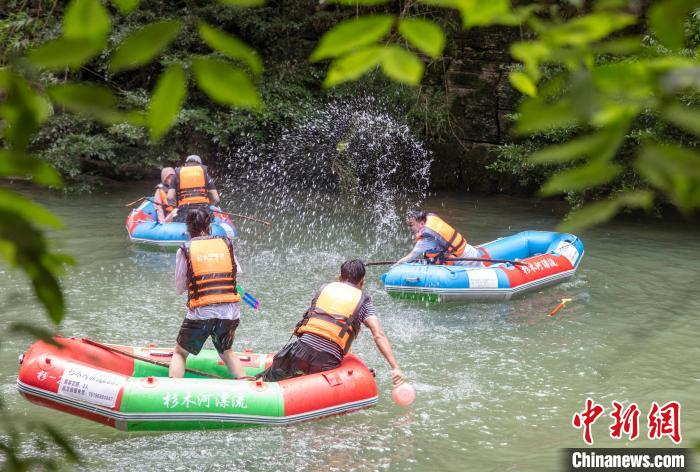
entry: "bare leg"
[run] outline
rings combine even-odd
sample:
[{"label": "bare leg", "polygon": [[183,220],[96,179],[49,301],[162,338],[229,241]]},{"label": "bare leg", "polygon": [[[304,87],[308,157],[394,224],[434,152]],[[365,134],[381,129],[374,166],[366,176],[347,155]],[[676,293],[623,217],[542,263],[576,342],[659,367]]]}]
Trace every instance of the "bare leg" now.
[{"label": "bare leg", "polygon": [[246,376],[244,369],[239,359],[234,353],[233,348],[225,351],[221,356],[229,371],[234,378],[240,378]]},{"label": "bare leg", "polygon": [[181,345],[176,344],[170,363],[169,370],[169,377],[174,378],[180,378],[184,377],[186,364],[186,359],[189,353],[180,346]]}]

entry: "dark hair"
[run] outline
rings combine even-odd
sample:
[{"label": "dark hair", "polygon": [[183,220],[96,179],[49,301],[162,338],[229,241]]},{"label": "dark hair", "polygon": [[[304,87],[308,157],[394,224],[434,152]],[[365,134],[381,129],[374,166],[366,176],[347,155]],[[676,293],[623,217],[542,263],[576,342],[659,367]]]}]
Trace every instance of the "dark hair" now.
[{"label": "dark hair", "polygon": [[187,230],[191,238],[192,237],[198,237],[203,233],[208,234],[211,221],[211,216],[206,210],[199,208],[195,208],[188,211],[186,218],[186,222]]},{"label": "dark hair", "polygon": [[412,210],[407,213],[407,220],[414,219],[418,222],[423,223],[425,223],[427,219],[427,212],[420,210]]},{"label": "dark hair", "polygon": [[340,280],[349,282],[353,284],[358,284],[365,276],[365,267],[362,261],[358,260],[348,260],[341,265]]}]

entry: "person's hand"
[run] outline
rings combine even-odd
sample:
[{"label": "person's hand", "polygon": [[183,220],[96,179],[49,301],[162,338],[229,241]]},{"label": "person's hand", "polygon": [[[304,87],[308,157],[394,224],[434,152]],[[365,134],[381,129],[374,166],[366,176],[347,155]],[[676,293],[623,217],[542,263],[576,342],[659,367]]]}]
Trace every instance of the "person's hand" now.
[{"label": "person's hand", "polygon": [[396,387],[404,383],[404,376],[401,370],[397,368],[395,369],[391,369],[390,372],[392,380],[393,386]]}]

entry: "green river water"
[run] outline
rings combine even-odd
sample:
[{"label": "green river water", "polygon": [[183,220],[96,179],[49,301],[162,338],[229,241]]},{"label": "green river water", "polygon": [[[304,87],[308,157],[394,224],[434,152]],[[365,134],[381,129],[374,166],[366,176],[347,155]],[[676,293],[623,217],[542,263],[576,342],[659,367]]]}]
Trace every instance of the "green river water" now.
[{"label": "green river water", "polygon": [[[0,349],[0,388],[11,416],[47,420],[74,442],[90,470],[413,470],[544,471],[561,469],[562,448],[583,446],[582,431],[571,427],[572,414],[583,409],[587,396],[604,405],[607,411],[592,428],[596,447],[671,447],[671,439],[647,440],[646,416],[651,403],[681,402],[683,447],[700,443],[700,319],[699,274],[700,231],[686,223],[627,219],[580,234],[587,252],[573,281],[507,302],[435,305],[391,299],[380,287],[381,268],[369,269],[367,285],[398,361],[419,395],[409,409],[392,404],[388,368],[365,332],[352,349],[378,370],[380,400],[376,408],[287,427],[258,427],[239,430],[184,433],[125,433],[28,403],[16,391],[17,357],[30,343],[30,339],[4,336]],[[148,191],[145,183],[118,192],[72,197],[24,192],[59,215],[68,227],[54,234],[56,244],[80,262],[63,278],[69,313],[59,329],[64,335],[137,346],[152,342],[171,347],[185,312],[183,300],[174,294],[174,255],[132,248],[124,228],[125,204]],[[388,258],[404,254],[411,245],[404,224],[395,224],[380,243],[369,240],[365,219],[351,205],[301,213],[255,207],[253,200],[237,210],[273,219],[273,230],[243,222],[237,245],[243,272],[239,282],[263,303],[258,313],[245,308],[235,347],[267,352],[280,349],[319,284],[337,277],[339,264],[348,257]],[[424,206],[438,211],[452,224],[464,230],[472,243],[484,242],[525,229],[553,229],[561,215],[550,204],[514,198],[435,195]],[[4,332],[12,320],[46,323],[44,313],[28,291],[25,276],[0,265],[0,327]],[[613,440],[608,436],[610,401],[639,404],[641,437],[635,441]],[[564,297],[574,300],[554,318],[546,315]]]}]

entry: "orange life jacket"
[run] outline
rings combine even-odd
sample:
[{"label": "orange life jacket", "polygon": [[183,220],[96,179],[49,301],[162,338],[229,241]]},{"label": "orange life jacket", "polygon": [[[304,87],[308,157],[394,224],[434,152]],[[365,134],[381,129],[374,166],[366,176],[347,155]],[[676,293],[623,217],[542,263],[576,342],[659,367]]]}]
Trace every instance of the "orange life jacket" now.
[{"label": "orange life jacket", "polygon": [[422,239],[425,234],[429,234],[435,238],[440,246],[440,248],[446,252],[448,257],[458,257],[462,255],[467,244],[467,240],[457,231],[434,213],[428,213],[425,225],[416,239]]},{"label": "orange life jacket", "polygon": [[174,210],[174,206],[168,204],[167,195],[167,189],[164,184],[160,183],[156,187],[159,193],[160,198],[160,202],[162,206],[162,210],[164,211],[164,216],[166,216]]},{"label": "orange life jacket", "polygon": [[315,302],[306,313],[295,329],[294,334],[298,336],[304,333],[312,333],[334,342],[346,353],[350,351],[350,347],[360,330],[360,323],[358,319],[359,311],[368,297],[363,291],[348,283],[340,282],[332,282],[323,286]]},{"label": "orange life jacket", "polygon": [[200,165],[195,165],[191,166],[187,166],[176,169],[178,186],[176,190],[177,196],[178,206],[193,204],[209,204],[210,202],[208,195],[208,191],[206,187],[206,171],[204,167]]},{"label": "orange life jacket", "polygon": [[232,244],[227,238],[217,237],[210,237],[205,239],[198,239],[190,241],[189,246],[185,245],[181,247],[186,258],[188,271],[188,307],[192,309],[211,304],[240,302],[241,298],[237,291],[236,284],[236,266]]}]

